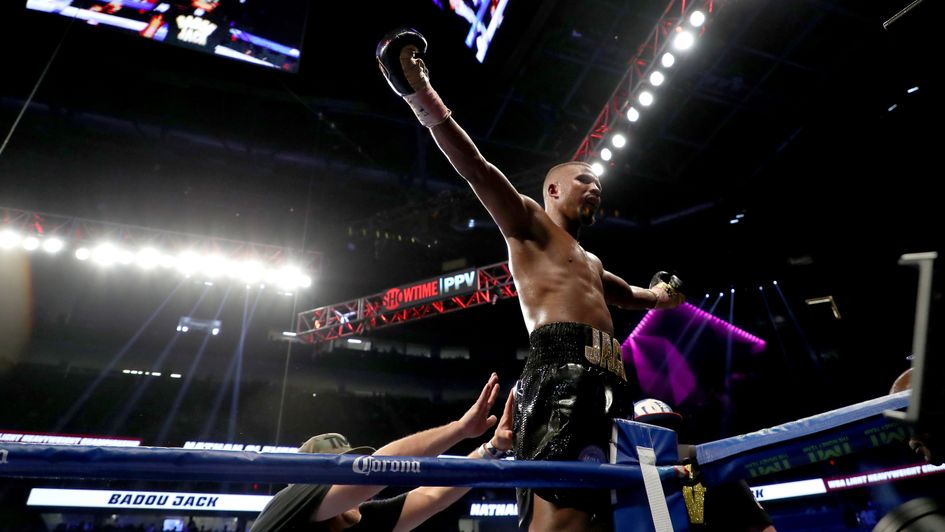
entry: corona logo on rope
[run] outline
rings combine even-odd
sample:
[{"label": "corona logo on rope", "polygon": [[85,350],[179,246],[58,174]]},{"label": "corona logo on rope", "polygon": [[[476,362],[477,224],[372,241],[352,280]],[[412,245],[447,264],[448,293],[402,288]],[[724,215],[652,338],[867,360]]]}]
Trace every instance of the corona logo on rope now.
[{"label": "corona logo on rope", "polygon": [[353,472],[366,476],[372,473],[421,473],[420,462],[415,460],[403,460],[378,458],[371,456],[362,456],[355,459],[352,465]]}]

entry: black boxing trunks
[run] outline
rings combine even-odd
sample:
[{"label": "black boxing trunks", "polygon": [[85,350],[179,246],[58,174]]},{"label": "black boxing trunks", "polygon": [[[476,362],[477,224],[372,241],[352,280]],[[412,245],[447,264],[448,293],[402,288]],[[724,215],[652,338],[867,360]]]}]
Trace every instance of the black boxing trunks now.
[{"label": "black boxing trunks", "polygon": [[[516,460],[584,461],[604,463],[609,462],[613,418],[631,418],[633,396],[621,357],[620,344],[611,336],[588,325],[576,323],[551,323],[538,328],[530,334],[530,351],[521,377],[516,386],[514,430]],[[609,522],[612,517],[610,490],[539,488],[517,490],[520,526],[527,527],[531,517],[532,492],[559,507],[572,507]],[[636,377],[632,374],[631,385],[636,386]]]}]

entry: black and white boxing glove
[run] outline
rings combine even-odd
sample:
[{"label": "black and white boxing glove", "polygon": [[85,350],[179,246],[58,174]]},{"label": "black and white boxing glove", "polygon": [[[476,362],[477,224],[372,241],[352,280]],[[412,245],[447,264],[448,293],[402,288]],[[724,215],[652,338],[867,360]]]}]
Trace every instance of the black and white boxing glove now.
[{"label": "black and white boxing glove", "polygon": [[400,28],[387,33],[378,44],[376,54],[379,66],[392,89],[408,103],[422,125],[429,128],[446,121],[451,113],[430,85],[428,71],[423,61],[419,56],[427,50],[427,40],[417,31],[410,28]]},{"label": "black and white boxing glove", "polygon": [[651,279],[649,287],[656,297],[656,302],[652,308],[659,309],[675,308],[685,301],[685,297],[681,291],[683,283],[678,277],[669,273],[664,271],[659,271]]}]

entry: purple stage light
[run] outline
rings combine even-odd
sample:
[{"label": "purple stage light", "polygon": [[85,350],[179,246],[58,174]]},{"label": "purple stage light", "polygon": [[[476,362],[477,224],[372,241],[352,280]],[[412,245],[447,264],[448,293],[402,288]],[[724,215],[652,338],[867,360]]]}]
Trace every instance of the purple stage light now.
[{"label": "purple stage light", "polygon": [[633,364],[642,390],[648,395],[681,404],[698,389],[699,383],[689,359],[693,352],[706,351],[712,356],[721,349],[724,357],[725,342],[731,337],[735,346],[745,346],[751,354],[761,353],[767,346],[764,340],[686,302],[676,309],[647,312],[622,345],[622,358],[626,364]]}]

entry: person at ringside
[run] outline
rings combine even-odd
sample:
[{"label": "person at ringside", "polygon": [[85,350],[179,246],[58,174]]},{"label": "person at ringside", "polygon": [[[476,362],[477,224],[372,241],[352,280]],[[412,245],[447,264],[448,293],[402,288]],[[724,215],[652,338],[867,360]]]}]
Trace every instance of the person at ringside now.
[{"label": "person at ringside", "polygon": [[[609,443],[613,418],[629,416],[633,399],[608,305],[629,309],[668,309],[680,305],[684,299],[679,278],[660,271],[646,288],[634,286],[604,268],[600,260],[581,246],[578,239],[582,227],[593,224],[601,202],[601,182],[586,163],[574,161],[556,165],[548,171],[543,184],[543,205],[517,191],[504,174],[484,157],[430,85],[427,67],[419,56],[426,51],[427,40],[413,29],[398,29],[383,37],[375,51],[381,70],[393,90],[407,101],[422,125],[428,128],[443,154],[470,186],[497,224],[507,244],[510,265],[530,341],[530,352],[517,388],[514,426],[516,459],[604,461]],[[538,532],[612,529],[609,490],[564,489],[518,490],[520,524]]]},{"label": "person at ringside", "polygon": [[[276,494],[259,515],[251,528],[251,532],[336,532],[342,530],[353,532],[399,532],[413,529],[463,496],[470,489],[465,487],[421,487],[388,499],[368,501],[386,486],[307,484],[290,484]],[[459,420],[396,440],[376,450],[369,447],[352,447],[343,435],[335,433],[322,434],[309,439],[299,448],[300,453],[355,454],[379,456],[437,456],[463,440],[480,436],[492,426],[496,426],[493,437],[469,454],[471,458],[496,459],[505,455],[512,447],[512,426],[513,398],[509,393],[501,419],[496,423],[496,416],[489,414],[499,392],[498,377],[493,373],[475,403]]]},{"label": "person at ringside", "polygon": [[[937,452],[935,439],[931,433],[915,433],[910,438],[908,443],[911,449],[918,455],[923,457],[925,461],[937,465],[945,464],[945,456],[939,454],[940,448]],[[890,389],[890,394],[898,393],[912,388],[911,382],[912,378],[912,368],[909,368],[897,377]]]},{"label": "person at ringside", "polygon": [[[695,484],[684,486],[683,492],[689,516],[691,532],[777,532],[769,515],[755,498],[748,484],[743,480],[728,481],[708,488],[699,481],[697,475]],[[654,398],[645,398],[634,403],[633,421],[655,425],[678,432],[683,425],[684,417],[665,402]],[[687,444],[679,444],[680,449],[691,450],[694,446]],[[690,456],[690,452],[680,452]]]}]

